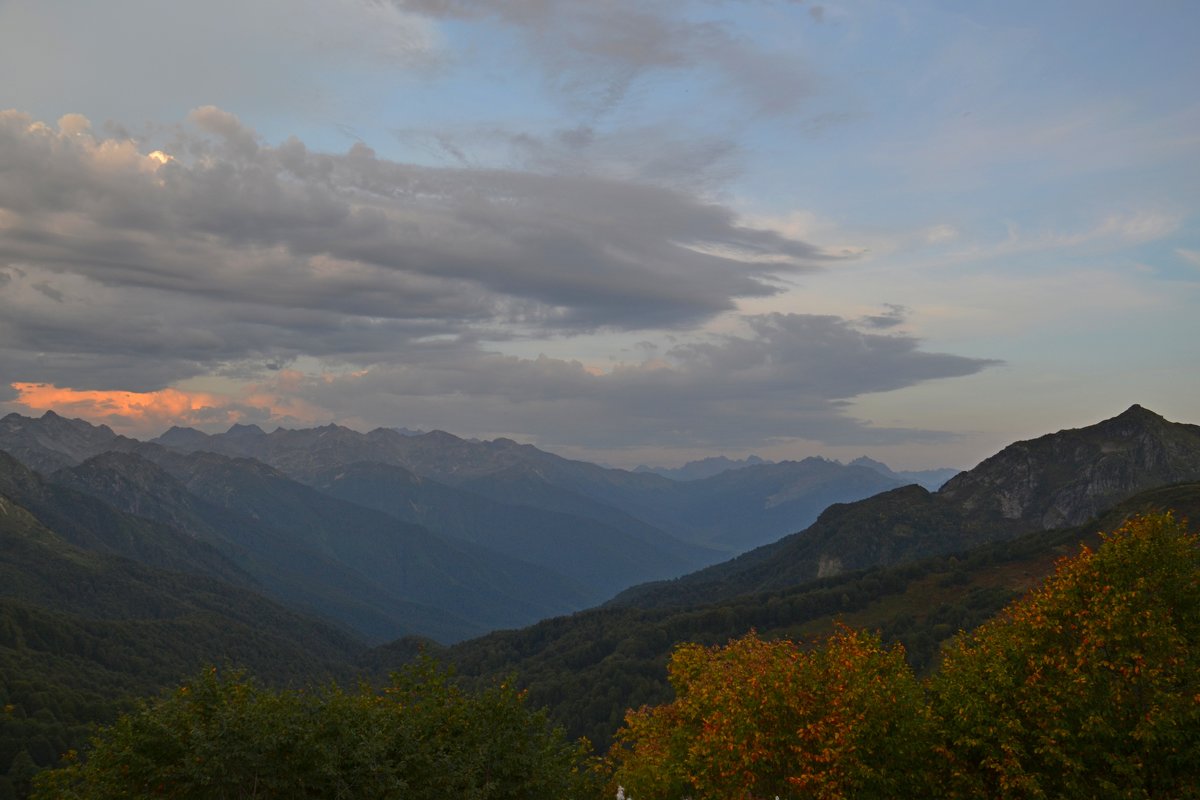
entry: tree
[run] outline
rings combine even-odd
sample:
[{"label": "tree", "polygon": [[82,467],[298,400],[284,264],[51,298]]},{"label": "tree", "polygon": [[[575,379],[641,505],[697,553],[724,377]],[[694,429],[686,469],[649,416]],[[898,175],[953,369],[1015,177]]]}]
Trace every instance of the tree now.
[{"label": "tree", "polygon": [[37,777],[35,798],[72,798],[98,800],[133,797],[212,798],[403,798],[407,800],[441,800],[451,797],[473,800],[521,800],[532,797],[577,798],[593,795],[594,785],[584,745],[567,741],[560,731],[549,726],[543,713],[526,709],[521,695],[508,682],[474,693],[463,692],[440,667],[428,660],[393,676],[392,684],[380,693],[363,686],[350,693],[335,686],[319,691],[271,691],[260,687],[240,673],[224,674],[209,670],[176,691],[121,718],[96,736],[85,760],[78,759]]},{"label": "tree", "polygon": [[1170,514],[1136,518],[1106,538],[1095,552],[1085,548],[1078,557],[1063,561],[1043,587],[1010,606],[1002,615],[950,645],[931,685],[947,768],[942,794],[947,796],[1025,798],[1058,797],[1171,798],[1200,796],[1200,584],[1200,546]]},{"label": "tree", "polygon": [[27,750],[21,750],[14,757],[9,768],[7,775],[11,793],[15,796],[23,796],[28,793],[33,778],[38,773],[38,768]]},{"label": "tree", "polygon": [[925,774],[914,768],[930,745],[929,720],[920,685],[907,664],[901,647],[885,649],[877,636],[841,628],[823,646],[806,650],[790,640],[764,641],[753,633],[717,649],[685,644],[674,651],[668,670],[677,697],[673,703],[629,713],[612,756],[615,766],[614,780],[638,800],[675,800],[689,795],[697,800],[776,797],[885,798],[924,795]]}]

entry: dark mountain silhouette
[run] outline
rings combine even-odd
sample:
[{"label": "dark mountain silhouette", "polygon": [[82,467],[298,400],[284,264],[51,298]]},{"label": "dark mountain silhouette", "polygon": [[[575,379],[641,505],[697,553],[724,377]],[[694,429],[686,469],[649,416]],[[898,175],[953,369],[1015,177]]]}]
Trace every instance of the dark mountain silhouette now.
[{"label": "dark mountain silhouette", "polygon": [[77,547],[12,498],[0,493],[0,700],[0,761],[12,762],[16,754],[26,752],[38,766],[52,766],[68,750],[82,748],[97,723],[112,723],[118,712],[134,707],[134,698],[155,695],[205,667],[235,665],[249,669],[259,680],[275,685],[323,684],[332,679],[352,681],[363,644],[333,626],[292,611],[249,590],[206,576],[166,570],[110,553]]},{"label": "dark mountain silhouette", "polygon": [[1200,426],[1172,422],[1136,404],[1118,416],[1086,428],[1067,430],[1010,445],[975,468],[953,478],[938,493],[976,518],[1009,521],[1015,526],[1042,529],[1078,524],[1139,490],[1200,477]]},{"label": "dark mountain silhouette", "polygon": [[[693,481],[712,477],[728,471],[760,465],[771,465],[777,462],[765,460],[755,455],[751,455],[743,459],[730,459],[724,456],[717,456],[691,461],[678,468],[656,467],[641,465],[635,468],[635,472],[656,474],[678,481]],[[884,463],[862,455],[846,465],[853,467],[860,466],[867,467],[900,483],[917,483],[932,491],[936,490],[950,478],[957,474],[959,470],[948,468],[925,470],[895,471]]]},{"label": "dark mountain silhouette", "polygon": [[[659,554],[666,561],[691,548],[662,533],[694,513],[693,536],[713,539],[737,530],[720,515],[745,508],[765,522],[776,509],[798,506],[836,477],[896,482],[869,465],[814,460],[755,466],[683,483],[563,460],[513,442],[469,442],[444,433],[406,437],[419,443],[411,460],[437,464],[436,452],[449,453],[439,469],[454,485],[397,464],[352,461],[372,446],[386,454],[395,433],[372,437],[332,426],[276,436],[247,425],[215,438],[177,430],[167,438],[205,446],[192,453],[115,436],[57,417],[2,420],[0,442],[17,441],[42,464],[71,463],[45,476],[0,453],[0,688],[45,723],[34,739],[53,757],[59,741],[74,747],[86,730],[55,738],[55,719],[111,719],[113,698],[129,692],[149,693],[206,662],[236,660],[275,681],[350,674],[358,664],[383,673],[425,648],[441,652],[470,680],[517,673],[557,720],[603,745],[628,707],[669,697],[663,667],[667,653],[681,640],[717,645],[754,627],[766,635],[804,636],[826,630],[836,616],[902,640],[920,665],[936,659],[938,643],[960,628],[971,628],[1038,581],[1058,559],[1131,513],[1169,508],[1200,515],[1200,427],[1170,422],[1135,405],[1116,419],[1011,445],[932,494],[919,486],[900,486],[857,502],[834,504],[811,527],[744,556],[672,581],[637,586],[607,606],[497,632],[446,649],[428,638],[431,630],[444,642],[497,626],[564,612],[546,609],[546,592],[576,590],[548,566],[522,560],[511,550],[564,559],[576,544],[583,560]],[[204,451],[214,438],[222,448],[275,454],[300,468],[310,483],[250,457]],[[365,653],[357,638],[296,611],[311,609],[378,642],[395,640]],[[0,718],[0,741],[19,721],[22,732],[41,724],[32,718]],[[458,538],[433,533],[415,522],[440,525]]]},{"label": "dark mountain silhouette", "polygon": [[[264,675],[298,678],[323,673],[347,674],[347,666],[364,648],[359,641],[332,626],[288,610],[258,594],[208,577],[158,569],[126,558],[77,547],[41,522],[37,515],[9,497],[0,496],[0,615],[26,628],[26,634],[44,624],[58,629],[56,635],[23,636],[3,625],[3,646],[38,650],[52,659],[74,656],[125,675],[132,684],[175,680],[182,662],[188,669],[232,661],[261,669]],[[127,648],[137,651],[136,659],[121,651]]]}]

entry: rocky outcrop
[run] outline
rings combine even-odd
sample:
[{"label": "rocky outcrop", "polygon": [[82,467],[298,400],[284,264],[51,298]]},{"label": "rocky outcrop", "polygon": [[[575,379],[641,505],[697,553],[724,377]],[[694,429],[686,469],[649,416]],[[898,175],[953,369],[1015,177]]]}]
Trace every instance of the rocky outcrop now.
[{"label": "rocky outcrop", "polygon": [[967,512],[1009,520],[1026,529],[1049,529],[1083,523],[1111,505],[1138,492],[1161,485],[1200,479],[1200,426],[1172,422],[1136,404],[1118,416],[1086,428],[1067,430],[1010,445],[975,468],[952,479],[937,493]]}]

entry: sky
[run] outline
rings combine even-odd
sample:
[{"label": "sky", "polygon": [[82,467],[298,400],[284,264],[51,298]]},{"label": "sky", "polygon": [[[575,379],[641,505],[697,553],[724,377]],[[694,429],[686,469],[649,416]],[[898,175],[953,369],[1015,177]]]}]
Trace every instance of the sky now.
[{"label": "sky", "polygon": [[896,468],[970,467],[1011,441],[1098,422],[1138,403],[1176,421],[1200,423],[1200,7],[1189,0],[1044,2],[697,0],[108,0],[0,0],[0,413],[57,411],[147,439],[176,424],[217,432],[233,425],[440,428],[466,437],[511,437],[567,456],[620,466],[671,465],[714,454],[775,458],[875,456]]}]

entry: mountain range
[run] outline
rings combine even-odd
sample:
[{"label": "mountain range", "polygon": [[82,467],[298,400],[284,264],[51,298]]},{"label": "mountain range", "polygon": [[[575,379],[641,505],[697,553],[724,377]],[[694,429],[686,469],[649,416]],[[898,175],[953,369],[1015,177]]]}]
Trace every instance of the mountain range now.
[{"label": "mountain range", "polygon": [[703,598],[710,602],[748,592],[783,588],[835,574],[955,551],[1032,532],[1080,525],[1113,505],[1141,491],[1172,483],[1200,480],[1200,426],[1170,422],[1136,404],[1117,417],[1082,429],[1067,430],[1010,445],[971,470],[959,474],[932,493],[917,485],[903,486],[854,503],[830,505],[811,527],[732,559],[671,581],[631,588],[611,601],[617,604],[679,605]]},{"label": "mountain range", "polygon": [[268,434],[256,426],[235,425],[224,434],[207,435],[192,429],[172,428],[153,442],[182,452],[202,450],[260,460],[305,483],[327,482],[333,471],[353,464],[372,463],[401,467],[422,478],[503,502],[569,514],[662,542],[663,536],[702,548],[691,552],[691,560],[711,562],[806,527],[830,503],[857,499],[908,482],[896,473],[860,464],[848,466],[820,458],[752,465],[750,476],[730,469],[698,481],[679,482],[652,473],[620,470],[568,459],[504,438],[483,442],[463,439],[441,431],[412,435],[381,427],[364,434],[335,424],[308,430],[278,429]]},{"label": "mountain range", "polygon": [[[653,473],[679,481],[692,481],[711,477],[731,470],[760,465],[767,465],[776,463],[754,455],[750,455],[743,459],[730,459],[724,456],[715,456],[688,462],[680,467],[674,468],[640,465],[633,470],[640,473]],[[960,471],[947,468],[913,471],[895,471],[883,463],[862,455],[850,462],[849,466],[864,466],[903,483],[915,483],[923,486],[931,491],[935,491],[948,480]]]},{"label": "mountain range", "polygon": [[387,672],[422,648],[439,651],[469,677],[488,678],[518,670],[536,703],[549,705],[556,719],[602,744],[628,706],[664,700],[663,662],[673,645],[684,640],[718,643],[751,627],[789,635],[812,633],[839,613],[904,640],[916,659],[933,659],[939,640],[981,621],[1050,568],[1054,560],[1121,515],[1151,508],[1200,509],[1200,427],[1170,422],[1137,405],[1109,421],[1013,444],[932,492],[860,460],[846,465],[824,459],[752,464],[687,481],[571,461],[510,440],[469,441],[444,433],[357,432],[336,426],[296,431],[237,426],[218,436],[177,428],[148,443],[49,412],[37,419],[11,414],[0,421],[0,706],[22,709],[0,720],[0,761],[25,748],[42,764],[85,735],[84,720],[109,719],[127,696],[153,690],[206,663],[239,663],[274,681],[298,681]]},{"label": "mountain range", "polygon": [[[596,605],[633,584],[678,576],[803,527],[831,502],[859,499],[900,483],[879,471],[815,458],[738,470],[687,483],[562,458],[511,440],[472,441],[441,432],[421,433],[382,428],[364,434],[341,426],[267,432],[254,425],[234,425],[222,435],[175,427],[149,443],[49,411],[38,419],[11,414],[0,420],[0,446],[40,480],[10,469],[8,480],[29,484],[13,497],[62,527],[63,534],[86,547],[92,518],[100,531],[153,529],[136,540],[96,541],[96,546],[149,565],[213,577],[251,588],[299,611],[314,614],[374,643],[414,634],[448,642]],[[120,524],[100,518],[122,512]]]}]

